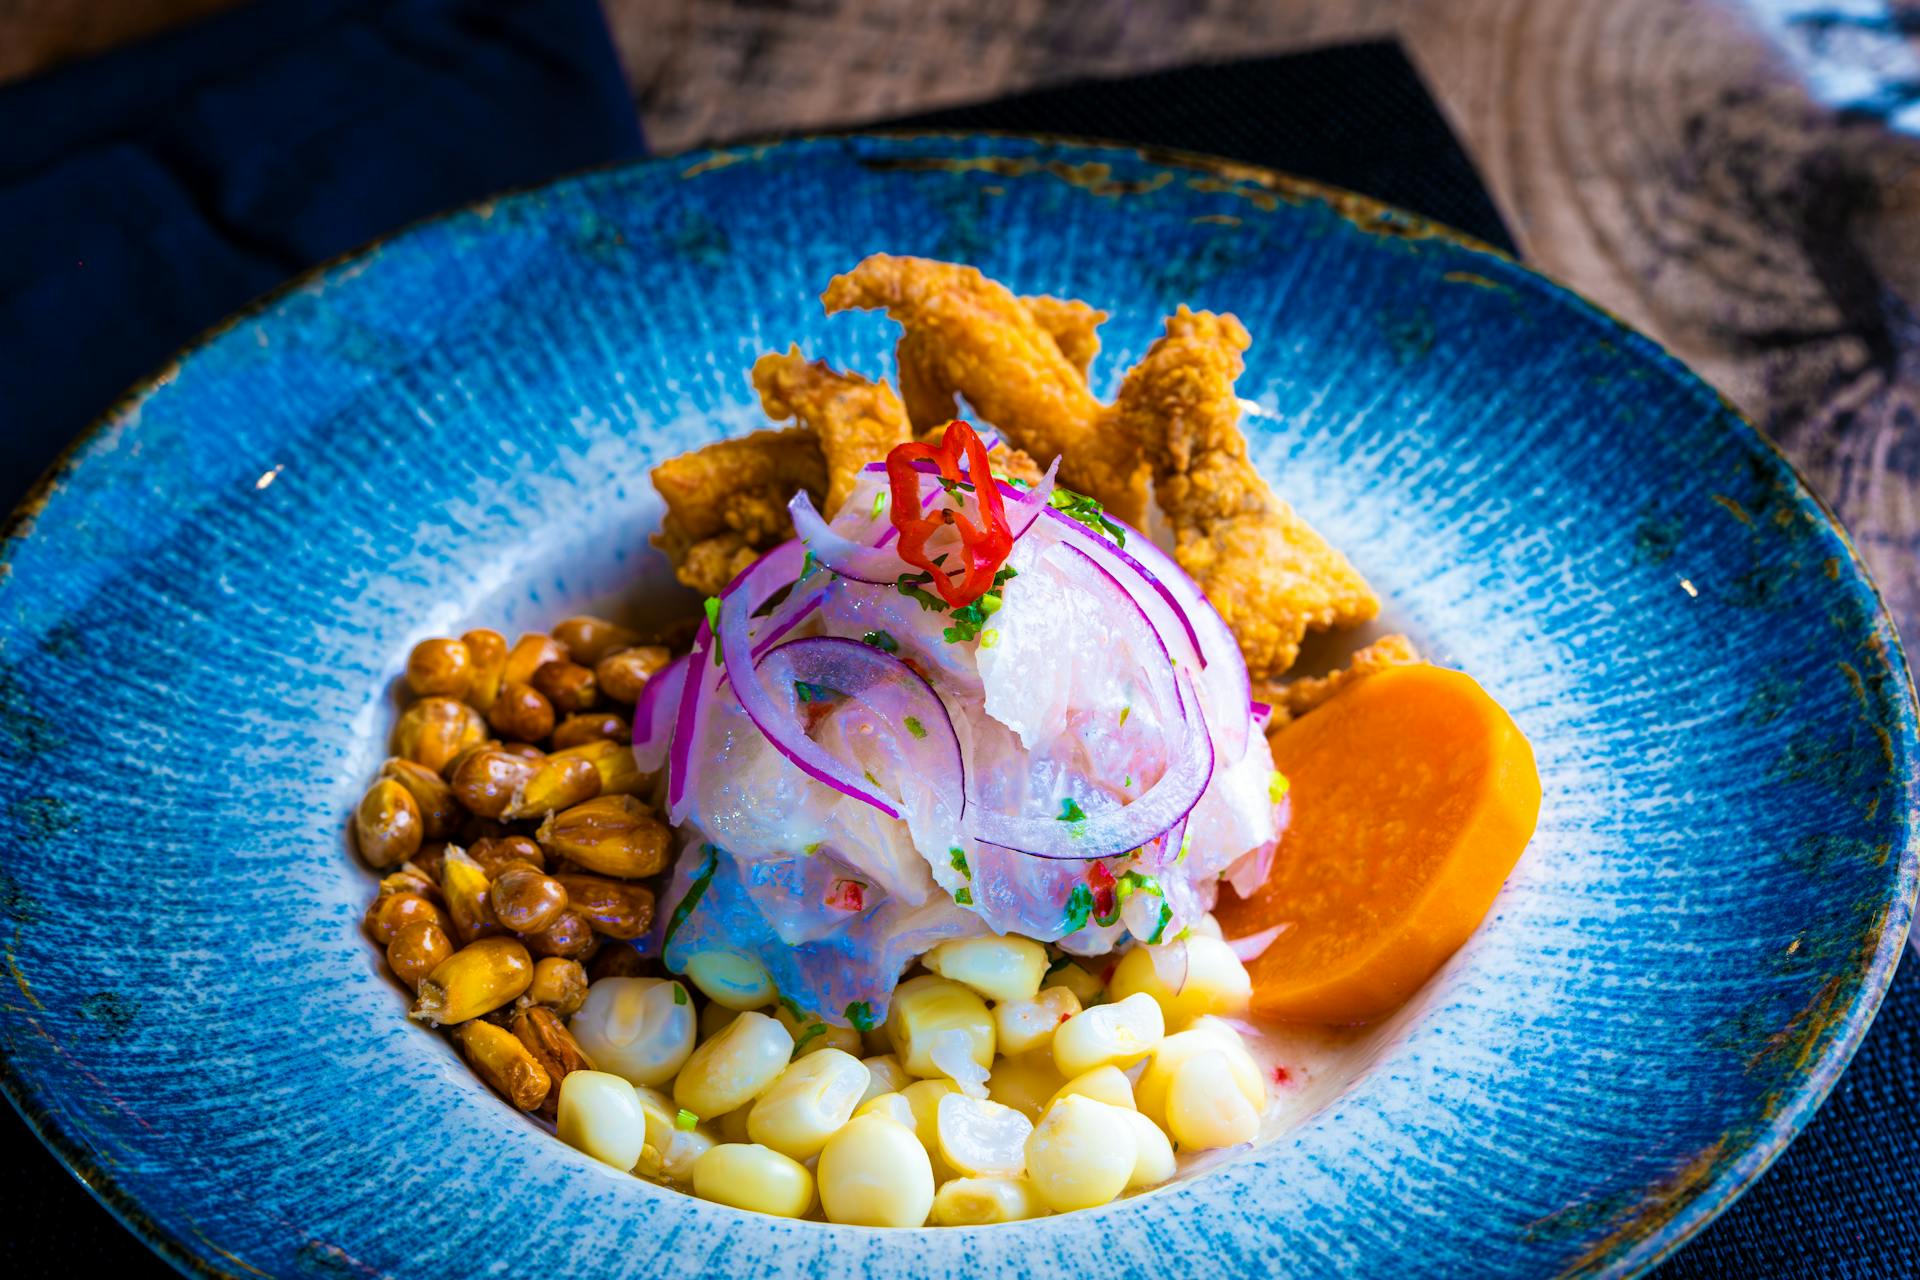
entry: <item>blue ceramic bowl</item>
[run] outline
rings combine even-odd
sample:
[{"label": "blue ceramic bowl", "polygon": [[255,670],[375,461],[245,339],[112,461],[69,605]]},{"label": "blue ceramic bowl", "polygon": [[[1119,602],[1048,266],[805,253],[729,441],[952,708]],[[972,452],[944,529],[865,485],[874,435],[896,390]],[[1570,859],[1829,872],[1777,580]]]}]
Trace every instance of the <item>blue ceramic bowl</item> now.
[{"label": "blue ceramic bowl", "polygon": [[[705,1275],[1631,1274],[1674,1248],[1761,1172],[1827,1093],[1870,1019],[1906,936],[1916,881],[1914,696],[1895,635],[1844,536],[1776,453],[1707,388],[1645,340],[1504,257],[1352,196],[1200,160],[1003,137],[816,140],[598,172],[444,217],[308,277],[229,324],[132,397],[74,451],[17,518],[0,573],[0,894],[7,968],[0,1020],[7,1094],[102,1201],[182,1270],[286,1276]],[[345,852],[344,819],[381,755],[392,679],[415,640],[477,622],[525,628],[661,577],[644,539],[658,512],[645,475],[656,460],[756,423],[746,369],[758,352],[796,340],[814,354],[877,374],[890,369],[890,326],[874,316],[824,318],[815,297],[830,275],[876,249],[970,260],[1020,290],[1082,296],[1114,311],[1095,376],[1106,391],[1179,302],[1239,313],[1257,338],[1242,384],[1254,452],[1290,499],[1361,566],[1439,659],[1474,673],[1532,737],[1546,793],[1538,835],[1481,930],[1379,1044],[1370,1072],[1302,1127],[1201,1177],[1101,1211],[979,1231],[877,1232],[749,1217],[619,1175],[540,1135],[472,1079],[442,1040],[413,1026],[357,925],[373,883]]]}]

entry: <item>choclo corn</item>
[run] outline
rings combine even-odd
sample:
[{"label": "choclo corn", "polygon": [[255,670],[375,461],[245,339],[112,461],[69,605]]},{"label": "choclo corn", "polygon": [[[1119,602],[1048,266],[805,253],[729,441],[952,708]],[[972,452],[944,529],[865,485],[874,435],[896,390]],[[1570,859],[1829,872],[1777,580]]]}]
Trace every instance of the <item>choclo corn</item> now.
[{"label": "choclo corn", "polygon": [[921,961],[931,973],[964,984],[985,997],[999,1001],[1029,999],[1037,993],[1048,963],[1044,946],[1030,939],[1016,936],[987,936],[952,940],[938,944]]},{"label": "choclo corn", "polygon": [[890,1054],[862,1058],[862,1063],[869,1071],[869,1083],[860,1100],[862,1104],[881,1093],[896,1092],[910,1083],[912,1079],[897,1058]]},{"label": "choclo corn", "polygon": [[703,1042],[716,1036],[732,1022],[740,1011],[709,1000],[701,1009],[697,1022],[698,1040]]},{"label": "choclo corn", "polygon": [[1215,917],[1210,913],[1204,913],[1196,919],[1192,921],[1191,926],[1194,936],[1204,936],[1216,939],[1223,939],[1224,935],[1221,926]]},{"label": "choclo corn", "polygon": [[936,1127],[940,1153],[950,1167],[963,1176],[1018,1176],[1025,1166],[1025,1142],[1033,1130],[1033,1123],[1017,1110],[988,1100],[971,1098],[961,1094],[949,1094],[939,1099],[936,1112]]},{"label": "choclo corn", "polygon": [[1128,1078],[1118,1067],[1106,1063],[1076,1077],[1062,1086],[1047,1102],[1048,1108],[1065,1096],[1076,1094],[1087,1096],[1116,1107],[1131,1111],[1136,1109],[1132,1085]]},{"label": "choclo corn", "polygon": [[686,961],[685,972],[688,979],[716,1004],[732,1010],[758,1009],[773,1003],[776,992],[766,968],[756,959],[727,951],[706,951],[695,954]]},{"label": "choclo corn", "polygon": [[1042,1115],[1050,1101],[1065,1082],[1045,1051],[1016,1057],[1003,1057],[997,1061],[989,1079],[989,1099],[1014,1108],[1034,1121]]},{"label": "choclo corn", "polygon": [[812,1207],[814,1196],[814,1176],[803,1165],[783,1153],[758,1144],[725,1143],[708,1148],[693,1167],[693,1192],[702,1199],[780,1217],[799,1218]]},{"label": "choclo corn", "polygon": [[640,1160],[647,1135],[646,1119],[633,1085],[619,1076],[599,1071],[574,1071],[561,1081],[556,1126],[560,1140],[620,1170],[632,1170]]},{"label": "choclo corn", "polygon": [[1158,1003],[1149,995],[1137,993],[1111,1004],[1088,1008],[1059,1026],[1051,1045],[1057,1067],[1070,1078],[1105,1064],[1128,1066],[1149,1054],[1164,1036],[1164,1017]]},{"label": "choclo corn", "polygon": [[1189,1057],[1175,1069],[1165,1103],[1170,1134],[1185,1149],[1210,1149],[1250,1142],[1258,1133],[1260,1115],[1236,1083],[1224,1052],[1213,1047]]},{"label": "choclo corn", "polygon": [[931,1211],[935,1188],[932,1165],[925,1147],[912,1131],[878,1113],[853,1118],[826,1142],[816,1169],[819,1198],[826,1217],[833,1223],[882,1227],[918,1227],[925,1223]]},{"label": "choclo corn", "polygon": [[1129,1190],[1157,1185],[1171,1179],[1176,1171],[1175,1156],[1168,1136],[1153,1122],[1137,1112],[1129,1110],[1127,1114],[1136,1141],[1136,1163],[1127,1185]]},{"label": "choclo corn", "polygon": [[785,1069],[793,1053],[793,1038],[776,1020],[756,1011],[742,1011],[719,1035],[696,1048],[674,1079],[673,1095],[678,1105],[700,1116],[719,1115],[747,1104],[766,1090]]},{"label": "choclo corn", "polygon": [[937,976],[925,975],[903,982],[895,991],[885,1024],[899,1058],[909,1074],[929,1078],[943,1074],[931,1057],[935,1038],[941,1031],[958,1030],[966,1034],[972,1060],[984,1069],[992,1066],[996,1046],[993,1020],[982,998],[967,986]]},{"label": "choclo corn", "polygon": [[828,1049],[794,1060],[752,1104],[747,1123],[749,1137],[755,1142],[798,1161],[817,1155],[831,1135],[850,1118],[869,1085],[870,1074],[860,1060],[838,1049]]},{"label": "choclo corn", "polygon": [[1105,997],[1104,984],[1101,979],[1078,964],[1064,959],[1058,962],[1043,976],[1041,986],[1043,990],[1058,986],[1071,991],[1082,1007],[1091,1007],[1101,1002]]},{"label": "choclo corn", "polygon": [[1216,1019],[1201,1016],[1186,1030],[1164,1038],[1155,1048],[1133,1089],[1138,1110],[1163,1128],[1168,1128],[1167,1098],[1178,1067],[1193,1055],[1215,1049],[1224,1054],[1231,1079],[1256,1114],[1266,1107],[1266,1080],[1236,1030]]},{"label": "choclo corn", "polygon": [[1177,993],[1166,986],[1155,968],[1151,951],[1142,945],[1126,952],[1116,967],[1110,986],[1110,994],[1117,1000],[1142,991],[1160,1003],[1167,1025],[1178,1025],[1200,1015],[1241,1015],[1247,1011],[1251,996],[1251,980],[1243,964],[1224,941],[1197,934],[1178,944],[1186,948],[1186,980]]},{"label": "choclo corn", "polygon": [[1048,1212],[1031,1182],[1024,1178],[994,1177],[974,1178],[967,1177],[953,1179],[941,1185],[934,1198],[931,1219],[935,1225],[948,1226],[986,1225],[1024,1220],[1043,1216]]},{"label": "choclo corn", "polygon": [[463,1023],[511,1003],[527,990],[532,980],[534,964],[529,951],[518,939],[495,935],[468,944],[435,967],[420,984],[411,1017],[439,1025]]},{"label": "choclo corn", "polygon": [[948,1078],[918,1080],[900,1091],[900,1096],[907,1102],[914,1118],[912,1131],[928,1153],[937,1181],[944,1181],[955,1173],[941,1155],[938,1137],[938,1104],[943,1097],[960,1093],[959,1087]]},{"label": "choclo corn", "polygon": [[803,1057],[831,1048],[859,1058],[865,1051],[860,1033],[851,1027],[836,1026],[814,1015],[797,1016],[784,1003],[773,1010],[773,1015],[792,1037],[796,1057]]},{"label": "choclo corn", "polygon": [[660,1085],[675,1077],[694,1051],[695,1019],[692,999],[678,982],[642,977],[608,977],[593,983],[569,1026],[580,1045],[603,1071],[613,1072],[638,1085]]},{"label": "choclo corn", "polygon": [[1071,990],[1065,987],[1048,987],[1030,998],[1003,1001],[993,1007],[997,1046],[1000,1054],[1012,1056],[1048,1048],[1059,1025],[1083,1011],[1081,1003]]},{"label": "choclo corn", "polygon": [[1069,1095],[1050,1107],[1035,1127],[1025,1146],[1027,1174],[1041,1200],[1057,1213],[1109,1203],[1125,1189],[1137,1163],[1137,1141],[1129,1122],[1114,1108],[1083,1095]]},{"label": "choclo corn", "polygon": [[697,1160],[716,1143],[709,1129],[698,1125],[690,1129],[680,1124],[680,1110],[668,1096],[654,1088],[636,1087],[635,1092],[642,1108],[646,1126],[646,1142],[633,1171],[645,1177],[682,1184],[690,1183]]},{"label": "choclo corn", "polygon": [[917,1134],[917,1121],[911,1105],[901,1093],[889,1092],[876,1095],[863,1101],[856,1108],[854,1116],[879,1115],[892,1120]]},{"label": "choclo corn", "polygon": [[747,1127],[754,1104],[750,1103],[727,1113],[712,1122],[712,1126],[723,1142],[734,1143],[745,1143],[753,1141]]}]

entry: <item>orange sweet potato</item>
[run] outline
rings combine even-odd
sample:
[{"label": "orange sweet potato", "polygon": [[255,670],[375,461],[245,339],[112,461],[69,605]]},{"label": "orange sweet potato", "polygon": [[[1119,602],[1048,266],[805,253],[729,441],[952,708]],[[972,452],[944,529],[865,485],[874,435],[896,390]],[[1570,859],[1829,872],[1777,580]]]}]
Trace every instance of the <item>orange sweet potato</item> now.
[{"label": "orange sweet potato", "polygon": [[1534,831],[1542,793],[1531,747],[1506,711],[1464,673],[1423,664],[1378,672],[1272,736],[1275,765],[1288,778],[1291,813],[1268,882],[1245,900],[1224,885],[1216,914],[1229,939],[1287,925],[1266,951],[1250,963],[1254,1012],[1273,1018],[1318,1023],[1366,1022],[1389,1012],[1421,986],[1476,928]]}]

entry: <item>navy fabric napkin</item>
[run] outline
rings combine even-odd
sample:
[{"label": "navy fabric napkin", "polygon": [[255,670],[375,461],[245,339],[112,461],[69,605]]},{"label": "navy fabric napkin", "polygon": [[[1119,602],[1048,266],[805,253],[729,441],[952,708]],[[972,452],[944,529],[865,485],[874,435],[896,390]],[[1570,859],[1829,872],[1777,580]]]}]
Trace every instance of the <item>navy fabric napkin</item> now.
[{"label": "navy fabric napkin", "polygon": [[[17,496],[52,455],[126,388],[203,329],[303,267],[440,208],[641,150],[634,112],[592,0],[308,0],[300,4],[260,4],[0,92],[0,419],[0,471]],[[896,121],[901,124],[1082,134],[1215,153],[1344,185],[1427,214],[1509,250],[1512,242],[1462,150],[1397,46],[1372,44],[1053,90]],[[1822,1111],[1767,1178],[1660,1272],[1662,1278],[1915,1275],[1920,1223],[1920,967],[1908,963],[1858,1058]],[[15,1277],[164,1273],[165,1266],[107,1218],[7,1109],[0,1121],[0,1166],[10,1190],[0,1272]]]}]

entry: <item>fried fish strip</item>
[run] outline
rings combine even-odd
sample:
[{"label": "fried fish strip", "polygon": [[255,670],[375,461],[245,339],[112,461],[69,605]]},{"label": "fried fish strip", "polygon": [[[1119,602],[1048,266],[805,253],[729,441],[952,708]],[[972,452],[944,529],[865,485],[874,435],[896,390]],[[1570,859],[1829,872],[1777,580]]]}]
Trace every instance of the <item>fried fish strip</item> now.
[{"label": "fried fish strip", "polygon": [[831,520],[856,484],[862,468],[912,437],[907,412],[886,382],[872,382],[857,374],[837,371],[822,361],[807,362],[796,345],[787,352],[762,355],[752,369],[752,379],[766,414],[776,421],[794,418],[817,437],[825,463],[828,482],[824,514]]},{"label": "fried fish strip", "polygon": [[[1105,413],[1076,365],[1022,300],[971,266],[875,254],[831,281],[822,299],[829,314],[850,309],[883,309],[906,330],[901,359],[901,378],[915,424],[923,430],[951,416],[954,392],[964,395],[980,416],[1038,461],[1061,457],[1063,483],[1097,498],[1119,517],[1137,522],[1144,516],[1145,492],[1138,461],[1129,450],[1108,448],[1101,438]],[[1091,333],[1085,318],[1075,322]]]},{"label": "fried fish strip", "polygon": [[664,461],[650,475],[668,510],[652,543],[672,560],[678,580],[704,595],[718,594],[737,572],[792,533],[786,505],[796,488],[805,488],[818,501],[827,489],[827,470],[817,438],[806,429],[760,431],[745,437],[720,441]]},{"label": "fried fish strip", "polygon": [[1412,642],[1403,634],[1386,635],[1357,651],[1349,659],[1347,666],[1324,677],[1302,678],[1282,684],[1262,683],[1254,685],[1254,699],[1269,702],[1273,710],[1267,729],[1268,734],[1323,705],[1339,693],[1368,676],[1394,667],[1419,663],[1422,659]]},{"label": "fried fish strip", "polygon": [[[916,432],[936,431],[957,415],[956,387],[948,380],[938,341],[928,331],[910,328],[904,332],[896,348],[896,362],[901,396]],[[1016,299],[1037,325],[1049,334],[1064,359],[1077,370],[1083,383],[1101,346],[1096,330],[1109,316],[1084,302],[1041,295]]]},{"label": "fried fish strip", "polygon": [[1234,388],[1250,338],[1236,318],[1183,308],[1166,321],[1166,333],[1127,376],[1113,408],[1112,429],[1122,440],[1134,442],[1152,472],[1155,497],[1174,536],[1176,559],[1197,581],[1231,627],[1254,678],[1276,676],[1292,665],[1307,630],[1356,623],[1375,616],[1380,602],[1351,564],[1275,494],[1249,459]]},{"label": "fried fish strip", "polygon": [[1097,330],[1109,315],[1082,301],[1039,295],[1023,296],[1019,300],[1036,322],[1050,334],[1065,359],[1077,369],[1083,381],[1087,379],[1091,364],[1101,348]]}]

